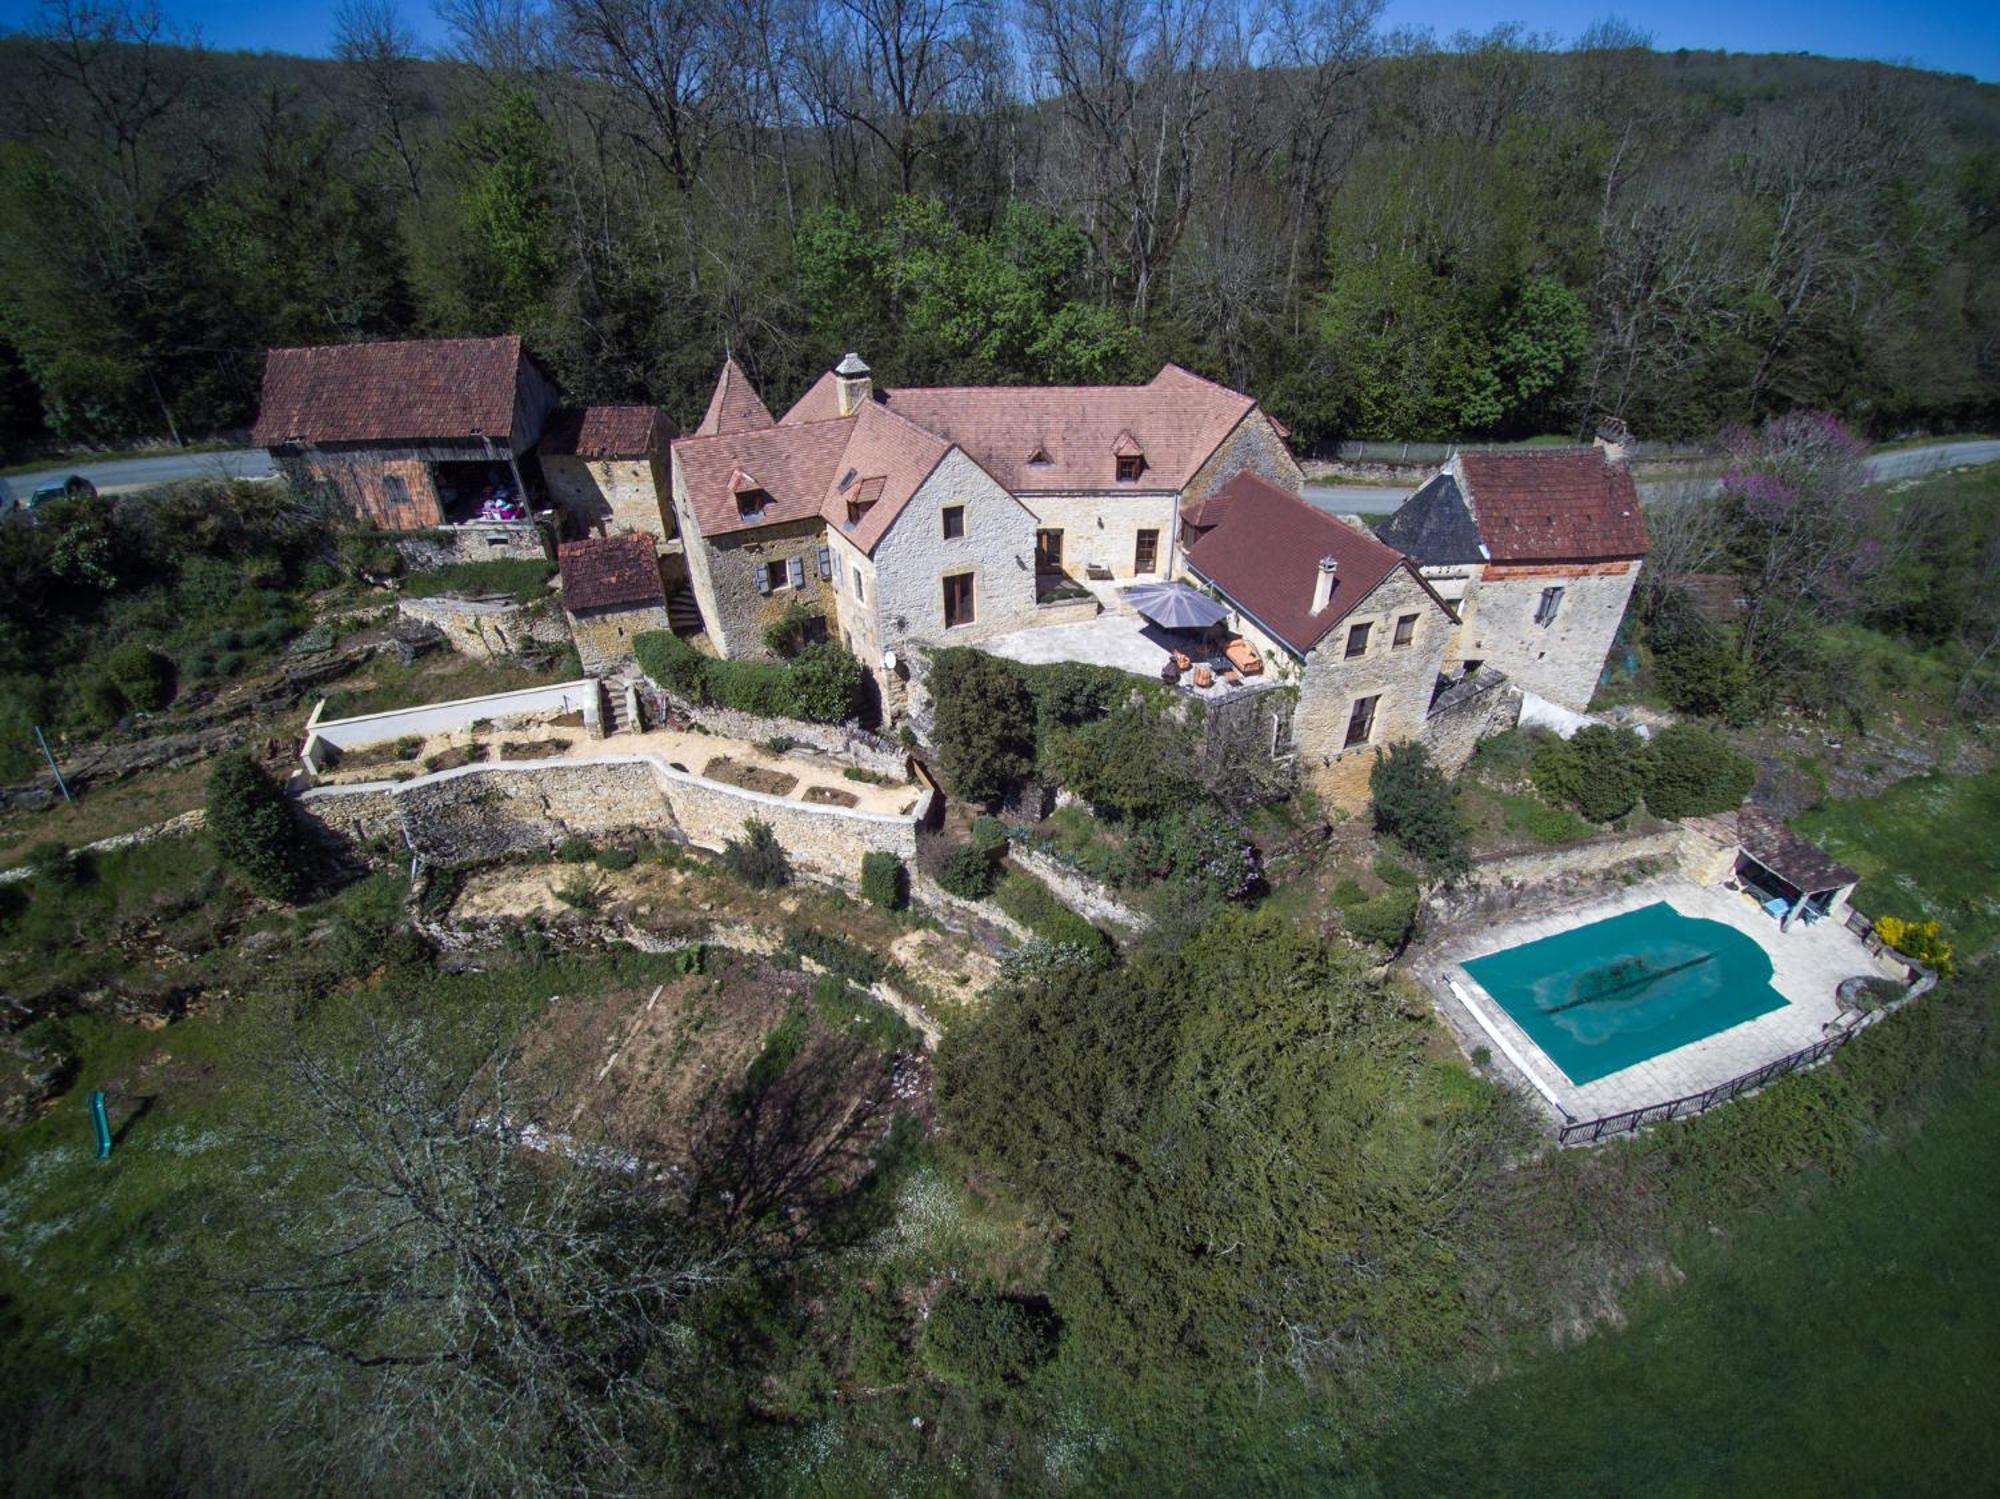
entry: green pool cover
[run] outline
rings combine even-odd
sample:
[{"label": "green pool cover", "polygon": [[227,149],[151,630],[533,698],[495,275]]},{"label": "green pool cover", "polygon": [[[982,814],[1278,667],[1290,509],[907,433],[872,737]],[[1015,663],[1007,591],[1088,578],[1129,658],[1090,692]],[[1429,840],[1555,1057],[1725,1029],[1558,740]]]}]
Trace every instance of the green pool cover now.
[{"label": "green pool cover", "polygon": [[1469,962],[1462,965],[1575,1084],[1584,1084],[1777,1009],[1787,1001],[1771,987],[1772,965],[1759,943],[1724,923],[1685,916],[1661,902]]}]

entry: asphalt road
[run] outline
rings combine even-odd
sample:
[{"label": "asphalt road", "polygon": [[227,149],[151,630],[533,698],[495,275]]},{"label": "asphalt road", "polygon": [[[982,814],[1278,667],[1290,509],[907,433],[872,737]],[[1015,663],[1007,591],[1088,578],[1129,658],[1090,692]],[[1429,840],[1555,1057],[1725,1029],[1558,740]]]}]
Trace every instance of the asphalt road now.
[{"label": "asphalt road", "polygon": [[[221,476],[250,479],[270,478],[276,471],[264,449],[235,449],[98,463],[84,462],[5,478],[4,483],[18,496],[25,496],[42,483],[81,473],[103,492],[116,492],[184,479]],[[1942,467],[2000,462],[2000,440],[1970,440],[1899,450],[1866,459],[1871,475],[1877,479],[1908,478]],[[1343,485],[1307,485],[1304,493],[1306,500],[1329,512],[1381,515],[1393,512],[1412,491],[1399,486]],[[1687,481],[1640,485],[1642,500],[1668,498]]]},{"label": "asphalt road", "polygon": [[[1938,469],[2000,462],[2000,440],[1979,439],[1928,445],[1873,455],[1863,460],[1871,478],[1879,481],[1916,477]],[[1385,515],[1394,511],[1413,490],[1398,486],[1308,484],[1303,497],[1320,509],[1339,514]],[[1642,502],[1655,503],[1688,495],[1690,484],[1707,491],[1716,488],[1717,480],[1692,478],[1641,483],[1638,488]]]},{"label": "asphalt road", "polygon": [[70,466],[5,477],[4,482],[16,496],[25,497],[41,484],[79,474],[91,481],[101,492],[112,493],[181,480],[214,477],[257,479],[273,477],[276,472],[266,449],[252,448],[164,455],[157,457],[96,463],[85,461]]}]

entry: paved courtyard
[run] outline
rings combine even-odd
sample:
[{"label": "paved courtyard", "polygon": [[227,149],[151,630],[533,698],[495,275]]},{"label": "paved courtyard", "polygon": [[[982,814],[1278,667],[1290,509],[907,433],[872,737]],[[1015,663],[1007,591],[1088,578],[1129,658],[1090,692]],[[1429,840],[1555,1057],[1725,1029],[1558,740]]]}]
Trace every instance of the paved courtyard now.
[{"label": "paved courtyard", "polygon": [[[1085,585],[1097,597],[1105,612],[1089,620],[1033,627],[990,638],[979,647],[992,654],[1030,665],[1069,661],[1109,666],[1157,680],[1176,647],[1192,656],[1198,656],[1197,637],[1170,633],[1139,616],[1120,598],[1121,586],[1086,580]],[[1198,690],[1185,678],[1183,688],[1205,699],[1252,691],[1275,682],[1268,661],[1265,674],[1232,685],[1219,676],[1212,687]],[[1216,649],[1227,636],[1218,632],[1210,637]]]},{"label": "paved courtyard", "polygon": [[[1484,1039],[1496,1058],[1524,1076],[1542,1102],[1576,1120],[1593,1119],[1702,1092],[1820,1041],[1840,1018],[1835,991],[1841,980],[1858,975],[1902,976],[1883,965],[1852,932],[1833,920],[1784,930],[1747,896],[1672,874],[1564,911],[1480,930],[1444,944],[1422,966],[1426,980],[1461,1032]],[[1583,1085],[1573,1083],[1463,967],[1468,961],[1662,901],[1685,916],[1728,924],[1756,941],[1773,962],[1771,985],[1788,1003],[1773,1011]]]}]

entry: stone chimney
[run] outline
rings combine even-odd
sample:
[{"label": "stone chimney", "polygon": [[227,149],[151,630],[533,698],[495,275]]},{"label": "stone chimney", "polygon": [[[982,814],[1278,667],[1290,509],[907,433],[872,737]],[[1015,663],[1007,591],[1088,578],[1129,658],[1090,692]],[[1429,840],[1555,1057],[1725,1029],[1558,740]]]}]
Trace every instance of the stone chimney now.
[{"label": "stone chimney", "polygon": [[872,397],[872,382],[870,369],[855,351],[849,351],[834,369],[839,410],[841,417],[851,416]]},{"label": "stone chimney", "polygon": [[1329,606],[1337,574],[1337,558],[1327,555],[1319,560],[1311,612],[1315,616],[1321,613]]}]

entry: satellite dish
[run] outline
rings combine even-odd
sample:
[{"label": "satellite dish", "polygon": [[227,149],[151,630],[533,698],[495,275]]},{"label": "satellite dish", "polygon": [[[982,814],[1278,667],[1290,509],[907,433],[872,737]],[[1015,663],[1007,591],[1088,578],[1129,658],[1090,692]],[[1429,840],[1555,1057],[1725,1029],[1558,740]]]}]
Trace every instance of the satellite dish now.
[{"label": "satellite dish", "polygon": [[884,652],[883,661],[884,669],[893,672],[898,668],[898,657],[894,649]]}]

